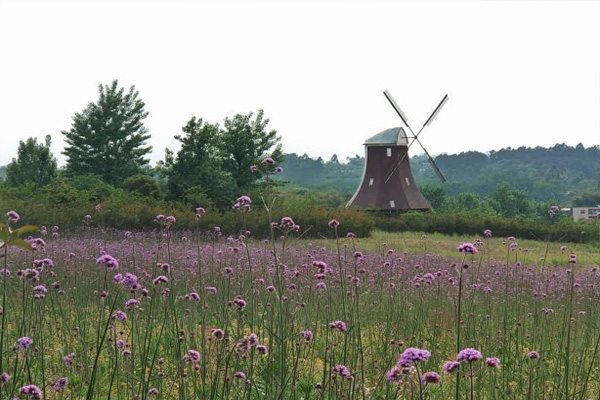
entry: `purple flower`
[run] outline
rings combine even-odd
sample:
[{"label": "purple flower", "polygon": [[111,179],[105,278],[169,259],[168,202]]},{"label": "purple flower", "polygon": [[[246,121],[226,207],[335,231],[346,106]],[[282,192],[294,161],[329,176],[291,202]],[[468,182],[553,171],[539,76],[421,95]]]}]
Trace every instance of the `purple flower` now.
[{"label": "purple flower", "polygon": [[131,298],[125,302],[125,307],[129,309],[140,305],[140,301],[134,298]]},{"label": "purple flower", "polygon": [[121,339],[118,339],[115,344],[117,348],[124,348],[126,345],[125,341]]},{"label": "purple flower", "polygon": [[443,366],[443,371],[447,374],[451,373],[457,370],[460,366],[460,362],[456,361],[447,361]]},{"label": "purple flower", "polygon": [[267,346],[263,345],[258,345],[257,344],[256,349],[261,355],[267,354],[268,350]]},{"label": "purple flower", "polygon": [[333,329],[336,329],[341,332],[346,332],[347,330],[347,326],[345,322],[338,320],[336,321],[334,321],[329,324],[329,327]]},{"label": "purple flower", "polygon": [[218,328],[212,328],[210,332],[212,336],[219,340],[223,339],[225,334],[223,330]]},{"label": "purple flower", "polygon": [[43,293],[43,294],[47,293],[47,288],[43,285],[38,285],[33,288],[33,290],[34,292],[39,293]]},{"label": "purple flower", "polygon": [[195,209],[195,213],[197,217],[199,217],[205,215],[206,211],[204,208],[200,207],[199,207]]},{"label": "purple flower", "polygon": [[313,332],[309,330],[305,330],[306,331],[303,331],[299,334],[306,340],[304,341],[311,342],[314,336]]},{"label": "purple flower", "polygon": [[485,229],[483,232],[484,237],[491,237],[492,235],[492,231],[489,229]]},{"label": "purple flower", "polygon": [[500,362],[499,358],[493,357],[488,357],[490,358],[486,358],[486,364],[490,367],[498,369],[500,368]]},{"label": "purple flower", "polygon": [[428,371],[430,372],[426,372],[421,376],[421,380],[423,383],[430,384],[435,384],[439,385],[441,380],[441,378],[439,374],[433,371]]},{"label": "purple flower", "polygon": [[205,287],[205,291],[206,290],[208,294],[214,295],[217,294],[217,288],[215,287]]},{"label": "purple flower", "polygon": [[338,374],[344,378],[352,379],[353,377],[352,375],[346,366],[340,364],[335,366],[334,365],[333,370],[334,374]]},{"label": "purple flower", "polygon": [[161,276],[157,276],[154,280],[153,278],[153,282],[155,285],[161,282],[165,282],[164,283],[168,282],[168,278],[166,276],[162,275],[159,275]]},{"label": "purple flower", "polygon": [[29,384],[31,385],[26,385],[20,388],[20,392],[25,395],[30,396],[31,396],[35,399],[42,399],[43,395],[43,393],[40,388],[35,385]]},{"label": "purple flower", "polygon": [[60,391],[64,390],[67,386],[69,381],[68,382],[68,378],[64,377],[61,378],[53,384],[51,385],[56,391]]},{"label": "purple flower", "polygon": [[13,210],[6,212],[7,220],[8,224],[16,224],[20,219],[20,217],[18,213]]},{"label": "purple flower", "polygon": [[66,365],[71,365],[73,364],[73,360],[71,360],[75,357],[75,353],[69,353],[69,354],[63,357],[63,361],[65,364]]},{"label": "purple flower", "polygon": [[24,337],[19,338],[17,342],[19,347],[23,349],[28,349],[31,345],[33,343],[33,339],[30,338],[26,336]]},{"label": "purple flower", "polygon": [[10,375],[8,373],[4,372],[1,374],[0,375],[0,386],[9,382],[10,380]]},{"label": "purple flower", "polygon": [[270,165],[274,165],[275,163],[275,161],[270,157],[266,157],[260,162],[263,164]]},{"label": "purple flower", "polygon": [[245,195],[243,196],[242,196],[237,199],[237,203],[244,205],[249,204],[253,203],[252,202],[250,197]]},{"label": "purple flower", "polygon": [[116,311],[113,317],[114,318],[120,321],[124,321],[127,319],[127,315],[123,311],[117,310],[119,311]]},{"label": "purple flower", "polygon": [[159,394],[159,390],[156,388],[151,388],[148,392],[149,395],[154,396],[158,395]]},{"label": "purple flower", "polygon": [[189,350],[188,351],[186,357],[187,359],[193,362],[199,362],[201,357],[200,353],[197,350],[191,349]]},{"label": "purple flower", "polygon": [[331,219],[333,220],[329,221],[328,225],[333,228],[335,228],[339,226],[340,225],[339,221],[335,220],[337,219]]},{"label": "purple flower", "polygon": [[460,362],[465,361],[469,362],[476,361],[482,359],[482,354],[478,350],[471,348],[465,348],[458,353],[456,360]]},{"label": "purple flower", "polygon": [[238,371],[234,373],[234,377],[240,379],[244,379],[246,378],[246,374],[244,372]]},{"label": "purple flower", "polygon": [[97,260],[96,258],[96,264],[100,265],[105,264],[108,269],[118,269],[119,267],[119,262],[115,258],[110,255],[106,254],[102,254]]},{"label": "purple flower", "polygon": [[531,359],[535,359],[539,358],[539,353],[536,351],[530,351],[527,355],[527,357]]},{"label": "purple flower", "polygon": [[173,216],[167,216],[165,220],[168,225],[171,225],[175,223],[176,222],[176,218]]},{"label": "purple flower", "polygon": [[402,354],[397,364],[402,367],[409,367],[415,362],[422,362],[426,361],[430,358],[431,354],[429,351],[423,349],[413,348],[407,348]]},{"label": "purple flower", "polygon": [[402,382],[402,378],[404,374],[402,368],[398,367],[400,366],[395,365],[388,371],[387,372],[385,376],[386,380],[387,380],[392,383],[401,384]]},{"label": "purple flower", "polygon": [[471,243],[464,243],[457,247],[457,248],[459,252],[462,252],[470,254],[474,254],[478,252],[476,246]]}]

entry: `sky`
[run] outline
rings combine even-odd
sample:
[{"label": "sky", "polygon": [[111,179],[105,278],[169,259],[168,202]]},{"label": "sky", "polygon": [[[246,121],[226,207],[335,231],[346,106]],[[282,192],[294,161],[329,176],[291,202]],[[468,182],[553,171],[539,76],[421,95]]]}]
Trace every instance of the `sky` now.
[{"label": "sky", "polygon": [[[70,129],[73,115],[98,99],[98,85],[118,80],[123,87],[135,86],[150,115],[144,122],[151,135],[151,164],[164,158],[164,148],[179,149],[174,137],[193,115],[216,124],[225,118],[263,109],[272,129],[278,130],[284,151],[329,159],[334,152],[342,160],[364,152],[362,143],[372,135],[403,123],[382,94],[387,88],[407,116],[409,125],[417,132],[445,94],[450,98],[433,123],[418,137],[431,155],[537,146],[550,147],[558,143],[590,147],[600,145],[600,1],[513,1],[432,1],[340,1],[291,1],[79,0],[0,0],[0,165],[8,164],[17,153],[19,141],[52,135],[52,150],[61,165],[65,165],[63,131]],[[413,155],[423,152],[416,143],[410,150]]]}]

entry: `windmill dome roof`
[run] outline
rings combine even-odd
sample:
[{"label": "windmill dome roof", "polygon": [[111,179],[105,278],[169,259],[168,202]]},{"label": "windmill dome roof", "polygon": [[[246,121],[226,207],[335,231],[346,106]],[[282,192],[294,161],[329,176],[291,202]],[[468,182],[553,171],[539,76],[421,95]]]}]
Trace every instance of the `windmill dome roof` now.
[{"label": "windmill dome roof", "polygon": [[408,141],[406,133],[402,127],[394,127],[380,132],[366,140],[364,143],[364,145],[404,145],[408,145]]}]

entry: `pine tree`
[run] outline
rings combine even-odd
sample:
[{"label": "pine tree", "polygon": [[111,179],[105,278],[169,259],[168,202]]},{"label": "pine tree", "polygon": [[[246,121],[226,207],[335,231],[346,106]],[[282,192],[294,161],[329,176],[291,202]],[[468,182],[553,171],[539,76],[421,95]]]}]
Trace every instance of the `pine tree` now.
[{"label": "pine tree", "polygon": [[150,137],[142,122],[148,115],[144,108],[146,104],[138,98],[139,94],[132,85],[126,94],[124,88],[119,88],[117,79],[110,85],[99,85],[99,97],[96,103],[91,103],[80,113],[75,114],[72,125],[70,130],[61,132],[66,136],[67,145],[63,153],[67,158],[66,172],[70,175],[96,174],[110,184],[119,185],[126,179],[140,173],[142,167],[148,164],[149,160],[144,158],[151,150],[151,146],[145,146],[146,142]]}]

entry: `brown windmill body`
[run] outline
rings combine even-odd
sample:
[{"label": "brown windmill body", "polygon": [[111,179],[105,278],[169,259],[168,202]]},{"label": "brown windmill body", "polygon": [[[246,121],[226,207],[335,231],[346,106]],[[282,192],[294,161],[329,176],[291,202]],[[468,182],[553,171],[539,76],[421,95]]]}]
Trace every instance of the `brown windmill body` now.
[{"label": "brown windmill body", "polygon": [[[423,147],[418,139],[419,135],[425,127],[429,125],[448,99],[447,94],[442,100],[417,134],[414,133],[408,124],[406,118],[389,93],[385,91],[385,95],[411,133],[410,138],[402,127],[397,127],[386,130],[375,135],[365,141],[365,164],[362,179],[355,194],[346,206],[372,210],[393,211],[418,210],[426,211],[432,208],[430,204],[421,193],[415,184],[411,170],[408,150],[415,141]],[[428,160],[441,181],[445,183],[445,178],[427,151],[423,148]]]}]

